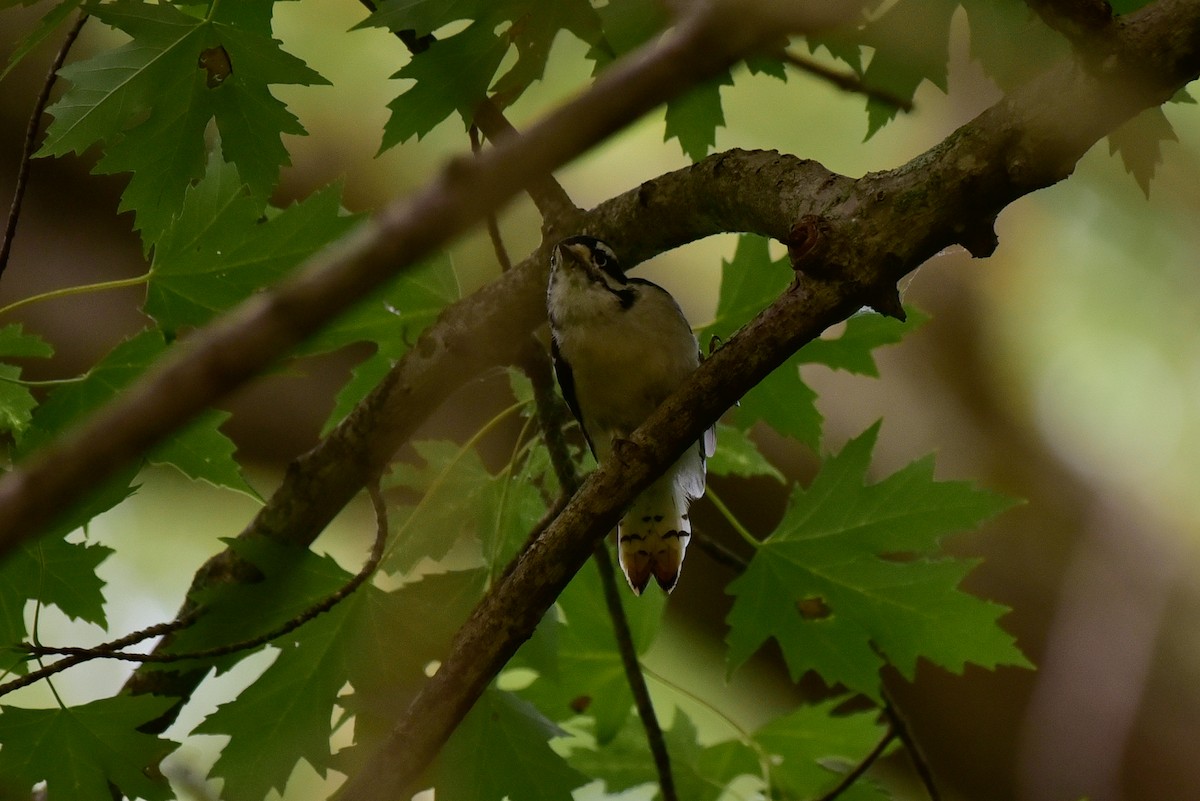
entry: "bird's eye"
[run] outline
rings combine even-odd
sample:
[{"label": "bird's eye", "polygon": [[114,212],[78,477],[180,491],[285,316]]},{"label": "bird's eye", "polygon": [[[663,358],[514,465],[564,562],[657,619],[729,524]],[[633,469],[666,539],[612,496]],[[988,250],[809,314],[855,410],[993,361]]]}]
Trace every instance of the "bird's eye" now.
[{"label": "bird's eye", "polygon": [[593,252],[593,260],[596,265],[601,268],[605,268],[608,264],[609,260],[608,256],[603,251],[597,250]]}]

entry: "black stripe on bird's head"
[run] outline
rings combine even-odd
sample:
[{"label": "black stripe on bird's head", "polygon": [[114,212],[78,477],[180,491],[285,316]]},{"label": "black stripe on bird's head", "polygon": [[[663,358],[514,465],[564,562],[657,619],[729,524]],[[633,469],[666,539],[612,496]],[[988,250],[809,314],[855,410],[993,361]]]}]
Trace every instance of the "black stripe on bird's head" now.
[{"label": "black stripe on bird's head", "polygon": [[606,243],[594,237],[581,235],[565,238],[556,245],[552,254],[552,266],[568,269],[572,268],[583,269],[592,281],[602,283],[612,290],[622,289],[629,283],[612,248]]}]

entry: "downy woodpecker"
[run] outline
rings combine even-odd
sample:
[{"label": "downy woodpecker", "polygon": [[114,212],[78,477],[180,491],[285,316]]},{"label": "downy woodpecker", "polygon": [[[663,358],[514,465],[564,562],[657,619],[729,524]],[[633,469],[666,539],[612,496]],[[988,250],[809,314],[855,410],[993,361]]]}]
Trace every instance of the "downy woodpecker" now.
[{"label": "downy woodpecker", "polygon": [[[698,342],[677,303],[667,291],[650,281],[625,276],[611,247],[591,236],[573,236],[561,242],[553,249],[547,299],[555,371],[562,391],[598,463],[609,457],[615,440],[627,438],[684,379],[700,365]],[[703,441],[692,446],[630,505],[618,526],[619,559],[632,590],[640,595],[652,577],[668,592],[675,587],[691,532],[689,502],[702,496],[705,488],[705,457],[712,454],[713,432],[710,428]]]}]

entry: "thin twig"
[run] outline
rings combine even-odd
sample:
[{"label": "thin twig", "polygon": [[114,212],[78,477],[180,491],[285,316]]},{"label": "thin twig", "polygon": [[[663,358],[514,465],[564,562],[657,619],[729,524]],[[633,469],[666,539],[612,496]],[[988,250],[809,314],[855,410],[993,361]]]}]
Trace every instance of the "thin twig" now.
[{"label": "thin twig", "polygon": [[668,749],[645,680],[620,595],[621,589],[605,542],[601,540],[596,545],[594,551],[594,562],[599,570],[606,604],[613,626],[627,681],[634,697],[635,705],[644,730],[657,774],[663,801],[678,801]]},{"label": "thin twig", "polygon": [[[493,249],[502,272],[507,272],[512,269],[512,262],[503,243],[496,213],[492,212],[486,217],[486,227]],[[473,124],[468,131],[472,152],[478,154],[482,148],[482,144],[479,138],[479,128]]]},{"label": "thin twig", "polygon": [[819,801],[833,801],[857,782],[881,756],[893,739],[897,736],[895,730],[889,726],[889,729],[877,744],[851,771],[844,775],[841,781],[832,789],[817,800]]},{"label": "thin twig", "polygon": [[920,779],[931,801],[940,801],[941,796],[928,761],[912,736],[906,722],[896,708],[890,696],[885,690],[880,690],[884,701],[883,710],[889,721],[892,730],[904,746],[915,771]]},{"label": "thin twig", "polygon": [[722,543],[712,538],[694,526],[692,534],[692,541],[707,555],[715,562],[726,566],[736,571],[741,572],[745,570],[749,561]]},{"label": "thin twig", "polygon": [[[606,543],[601,539],[595,543],[593,558],[599,572],[605,601],[626,676],[657,772],[663,801],[678,801],[668,750],[641,667],[636,647],[621,598],[621,590]],[[533,385],[536,409],[551,462],[566,497],[574,494],[580,483],[575,464],[571,458],[564,434],[565,416],[554,392],[550,361],[544,349],[537,342],[532,342],[522,366]]]},{"label": "thin twig", "polygon": [[151,638],[181,630],[192,624],[196,618],[195,613],[181,616],[173,620],[153,625],[90,649],[79,649],[82,653],[75,653],[64,659],[9,682],[0,686],[0,696],[29,685],[79,664],[99,658],[109,658],[116,652]]},{"label": "thin twig", "polygon": [[27,128],[15,186],[13,199],[0,246],[0,277],[7,267],[25,193],[33,155],[42,117],[48,104],[51,92],[57,80],[57,73],[62,66],[88,18],[88,14],[80,12],[61,45],[49,70],[37,100]]},{"label": "thin twig", "polygon": [[[24,648],[32,655],[62,655],[74,658],[83,657],[83,661],[102,658],[142,663],[165,663],[204,659],[211,659],[257,648],[289,633],[331,609],[347,597],[373,575],[382,559],[388,531],[387,512],[376,480],[367,486],[376,514],[376,535],[369,558],[359,571],[345,584],[333,593],[271,631],[240,641],[193,652],[164,653],[154,652],[146,654],[130,653],[119,650],[131,643],[120,641],[90,648],[74,647],[53,647],[24,644]],[[49,667],[55,667],[69,660],[64,660]],[[0,686],[0,695],[6,689]],[[141,635],[137,641],[147,637]]]},{"label": "thin twig", "polygon": [[784,49],[781,53],[782,58],[794,67],[817,77],[845,91],[864,95],[870,98],[908,112],[913,111],[913,104],[911,100],[903,98],[885,90],[866,85],[858,75],[851,71],[841,71],[830,67],[812,58]]}]

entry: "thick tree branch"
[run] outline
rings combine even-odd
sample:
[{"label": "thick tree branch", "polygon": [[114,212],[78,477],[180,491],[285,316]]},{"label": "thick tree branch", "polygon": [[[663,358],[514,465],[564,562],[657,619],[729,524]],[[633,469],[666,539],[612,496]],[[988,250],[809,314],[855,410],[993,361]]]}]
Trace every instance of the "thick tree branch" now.
[{"label": "thick tree branch", "polygon": [[[211,404],[245,382],[405,266],[415,264],[469,228],[522,189],[668,99],[728,67],[779,34],[777,11],[789,10],[789,18],[804,11],[764,0],[762,15],[726,0],[698,4],[664,38],[615,64],[584,95],[555,112],[521,136],[507,138],[477,158],[458,158],[425,190],[386,209],[336,247],[317,256],[295,277],[253,298],[194,336],[108,405],[0,480],[0,557],[43,529],[86,491],[134,459]],[[818,18],[843,4],[816,4]]]},{"label": "thick tree branch", "polygon": [[[821,211],[779,232],[780,217],[796,221],[797,209],[786,178],[780,177],[762,227],[795,247],[792,258],[801,271],[792,288],[708,359],[585,484],[541,538],[522,554],[505,581],[494,586],[458,633],[440,669],[413,702],[382,747],[344,788],[346,801],[391,798],[408,788],[487,684],[533,630],[545,610],[586,559],[595,541],[615,524],[621,509],[748,389],[826,327],[864,305],[895,309],[895,280],[944,247],[959,242],[976,255],[987,255],[995,248],[994,217],[1011,200],[1067,177],[1076,161],[1100,136],[1139,110],[1163,102],[1200,70],[1200,2],[1164,0],[1121,23],[1111,55],[1117,67],[1105,75],[1086,73],[1073,64],[1063,64],[979,116],[929,152],[899,169],[853,181],[833,176],[820,188]],[[658,231],[643,231],[640,248],[635,225],[621,243],[634,261],[647,254]],[[635,198],[642,216],[653,200],[653,188]],[[684,222],[663,237],[683,234]]]}]

